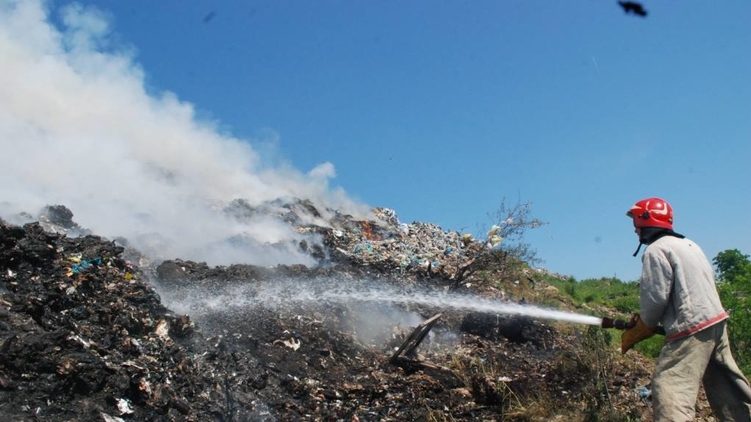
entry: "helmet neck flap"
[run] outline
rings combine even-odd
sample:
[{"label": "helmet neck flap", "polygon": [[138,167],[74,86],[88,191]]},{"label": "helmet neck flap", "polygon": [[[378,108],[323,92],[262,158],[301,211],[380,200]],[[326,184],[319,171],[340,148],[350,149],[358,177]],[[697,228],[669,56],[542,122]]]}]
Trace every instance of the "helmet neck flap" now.
[{"label": "helmet neck flap", "polygon": [[672,236],[680,238],[685,238],[685,236],[681,234],[677,233],[672,230],[659,227],[646,227],[641,229],[639,239],[640,242],[636,250],[632,256],[636,257],[641,248],[644,244],[648,245],[665,236]]}]

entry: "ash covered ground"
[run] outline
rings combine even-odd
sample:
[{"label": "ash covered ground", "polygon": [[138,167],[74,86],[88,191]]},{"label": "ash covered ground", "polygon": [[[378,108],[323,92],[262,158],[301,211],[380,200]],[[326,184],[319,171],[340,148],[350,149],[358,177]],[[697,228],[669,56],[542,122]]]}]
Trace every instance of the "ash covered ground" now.
[{"label": "ash covered ground", "polygon": [[[520,316],[478,312],[446,306],[446,298],[471,298],[509,303],[543,303],[562,310],[594,314],[613,311],[579,309],[527,267],[512,264],[482,242],[423,223],[401,224],[391,210],[376,209],[374,221],[359,221],[342,214],[325,226],[303,224],[302,214],[318,213],[312,204],[296,200],[276,216],[291,225],[304,237],[295,247],[315,260],[317,265],[217,266],[177,258],[155,262],[129,246],[125,239],[106,239],[76,225],[72,212],[63,206],[48,207],[21,225],[0,220],[0,421],[25,421],[541,421],[650,420],[649,399],[640,395],[640,387],[648,387],[652,363],[636,353],[620,356],[608,332],[598,327],[559,323]],[[705,400],[698,404],[700,420],[710,420]],[[242,202],[233,205],[245,213],[259,212]],[[425,335],[414,342],[413,333]]]}]

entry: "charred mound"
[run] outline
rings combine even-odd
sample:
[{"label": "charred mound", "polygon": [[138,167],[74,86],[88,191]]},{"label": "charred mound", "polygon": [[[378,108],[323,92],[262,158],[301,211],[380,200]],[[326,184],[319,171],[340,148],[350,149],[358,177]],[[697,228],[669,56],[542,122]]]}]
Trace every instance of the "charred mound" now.
[{"label": "charred mound", "polygon": [[[540,321],[443,309],[424,303],[381,303],[356,296],[386,292],[409,296],[425,291],[455,291],[514,300],[513,283],[504,291],[502,279],[490,288],[465,269],[473,261],[469,251],[459,257],[451,248],[463,248],[457,237],[442,237],[436,257],[456,256],[455,260],[425,267],[372,258],[378,253],[393,257],[397,242],[378,243],[382,249],[367,249],[369,245],[399,238],[395,231],[367,232],[368,221],[324,232],[326,264],[313,268],[302,266],[259,267],[248,265],[214,267],[191,261],[174,260],[143,266],[124,258],[135,256],[117,242],[91,234],[74,237],[48,230],[38,221],[19,226],[0,221],[0,421],[436,421],[471,420],[619,420],[639,419],[649,408],[636,389],[648,383],[650,365],[634,355],[625,361],[613,351],[606,333],[599,328],[563,327]],[[409,354],[395,359],[395,353],[421,321],[441,313],[425,340]]]}]

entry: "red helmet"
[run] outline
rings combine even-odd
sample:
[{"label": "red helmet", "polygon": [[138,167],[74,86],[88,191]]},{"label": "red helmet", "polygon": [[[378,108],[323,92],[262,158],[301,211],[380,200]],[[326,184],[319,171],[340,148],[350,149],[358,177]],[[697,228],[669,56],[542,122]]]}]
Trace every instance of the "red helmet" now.
[{"label": "red helmet", "polygon": [[626,214],[633,219],[635,228],[654,227],[663,228],[673,230],[673,209],[665,200],[658,198],[649,198],[636,202]]}]

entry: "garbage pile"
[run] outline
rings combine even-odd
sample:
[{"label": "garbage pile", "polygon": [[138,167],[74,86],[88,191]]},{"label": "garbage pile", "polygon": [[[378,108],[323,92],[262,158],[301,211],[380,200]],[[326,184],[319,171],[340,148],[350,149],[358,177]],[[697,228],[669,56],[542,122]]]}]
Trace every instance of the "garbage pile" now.
[{"label": "garbage pile", "polygon": [[471,235],[445,231],[435,224],[416,222],[410,224],[400,223],[393,210],[378,207],[374,212],[378,220],[374,222],[359,221],[349,225],[349,231],[334,229],[326,233],[328,241],[340,255],[339,262],[347,258],[355,265],[389,268],[397,272],[419,274],[450,280],[454,280],[461,274],[461,270],[486,248],[485,243],[474,240]]},{"label": "garbage pile", "polygon": [[446,310],[426,306],[385,305],[374,302],[315,299],[333,297],[332,293],[369,291],[375,280],[408,293],[418,288],[445,288],[428,276],[448,280],[487,245],[425,223],[401,224],[391,210],[376,209],[377,221],[357,221],[342,215],[328,227],[287,216],[303,232],[315,233],[324,240],[316,251],[323,265],[260,267],[247,264],[218,267],[178,259],[142,266],[128,257],[138,256],[118,242],[88,233],[72,222],[72,214],[56,206],[52,217],[18,226],[0,220],[0,421],[301,421],[553,420],[580,420],[612,413],[637,419],[648,413],[648,402],[642,400],[638,388],[648,383],[650,364],[636,357],[597,359],[592,350],[608,350],[602,329],[562,329],[542,321],[445,311],[414,355],[396,364],[391,357],[417,323]]},{"label": "garbage pile", "polygon": [[[224,208],[224,213],[242,221],[261,213],[274,215],[281,220],[293,226],[298,233],[307,237],[298,247],[308,252],[322,264],[339,264],[348,262],[353,265],[401,274],[421,274],[438,278],[455,279],[461,274],[461,270],[483,251],[498,244],[502,240],[495,236],[491,245],[490,238],[494,233],[489,233],[488,240],[474,240],[472,235],[449,231],[445,231],[435,224],[416,222],[409,224],[400,222],[395,211],[387,208],[376,208],[372,210],[374,219],[369,221],[356,219],[350,215],[338,213],[334,210],[319,210],[309,201],[296,199],[288,202],[273,201],[254,207],[242,200],[235,200]],[[323,215],[334,215],[326,220]]]}]

